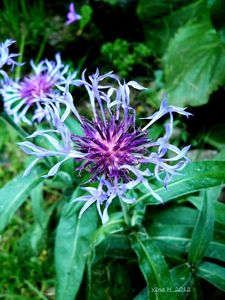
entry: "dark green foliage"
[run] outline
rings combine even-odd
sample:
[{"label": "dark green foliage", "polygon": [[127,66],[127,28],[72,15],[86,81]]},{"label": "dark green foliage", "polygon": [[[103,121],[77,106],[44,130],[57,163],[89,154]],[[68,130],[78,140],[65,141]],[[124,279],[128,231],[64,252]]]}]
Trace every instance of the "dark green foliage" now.
[{"label": "dark green foliage", "polygon": [[15,212],[23,203],[29,195],[34,187],[40,183],[42,179],[41,177],[44,173],[43,169],[37,168],[27,176],[23,178],[23,175],[19,175],[6,185],[0,190],[1,208],[0,215],[1,219],[0,220],[0,231],[2,232]]},{"label": "dark green foliage", "polygon": [[212,239],[214,227],[214,219],[213,200],[208,198],[207,194],[205,194],[202,200],[202,207],[199,213],[198,218],[195,225],[192,236],[191,243],[189,247],[189,263],[192,265],[196,265],[202,260],[206,253],[209,246],[209,244]]},{"label": "dark green foliage", "polygon": [[139,0],[137,10],[138,15],[144,26],[144,32],[146,40],[151,49],[158,55],[161,55],[166,49],[170,40],[174,35],[179,27],[183,26],[187,23],[191,21],[202,17],[203,12],[205,11],[206,5],[204,0],[195,1],[191,0],[187,1],[168,1],[164,0],[156,1],[158,0],[151,1],[143,0]]},{"label": "dark green foliage", "polygon": [[213,29],[207,17],[206,19],[187,25],[179,29],[174,39],[170,43],[164,58],[165,66],[166,84],[166,88],[174,105],[178,104],[184,106],[189,105],[193,105],[197,106],[207,102],[209,95],[221,85],[224,83],[223,71],[225,52],[225,48],[222,44],[217,34]]},{"label": "dark green foliage", "polygon": [[145,44],[141,43],[136,43],[132,44],[125,40],[120,39],[116,39],[113,43],[107,43],[102,46],[101,51],[104,56],[108,59],[109,63],[111,63],[113,67],[122,77],[126,77],[130,73],[133,71],[134,67],[139,65],[148,68],[149,66],[147,62],[146,58],[150,57],[151,52]]},{"label": "dark green foliage", "polygon": [[143,274],[148,285],[148,298],[155,299],[176,299],[176,293],[167,291],[174,291],[174,287],[170,276],[169,269],[164,258],[162,254],[152,240],[150,236],[143,230],[140,232],[134,233],[131,235],[132,247],[136,253],[138,257],[140,267]]},{"label": "dark green foliage", "polygon": [[211,17],[212,24],[218,33],[220,37],[222,42],[225,43],[225,21],[223,15],[223,13],[225,9],[225,2],[222,0],[208,0],[207,2],[210,14],[210,19]]}]

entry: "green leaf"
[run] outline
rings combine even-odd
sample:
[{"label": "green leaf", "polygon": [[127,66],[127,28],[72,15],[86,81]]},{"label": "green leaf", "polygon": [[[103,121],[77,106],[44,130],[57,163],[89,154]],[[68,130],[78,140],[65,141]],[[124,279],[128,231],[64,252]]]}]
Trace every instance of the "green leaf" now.
[{"label": "green leaf", "polygon": [[[167,257],[175,261],[186,261],[186,256],[188,245],[190,244],[191,240],[192,239],[185,237],[167,236],[157,235],[159,236],[154,236],[153,239],[156,243],[161,252]],[[211,258],[220,260],[225,262],[225,245],[221,243],[212,241],[210,243],[206,253],[205,252],[205,256]]]},{"label": "green leaf", "polygon": [[186,259],[187,247],[190,242],[190,238],[192,230],[190,226],[162,224],[154,223],[148,227],[147,230],[153,240],[165,256],[176,262],[184,262]]},{"label": "green leaf", "polygon": [[208,5],[208,9],[209,7],[211,21],[214,27],[218,33],[220,37],[222,42],[225,43],[225,23],[224,16],[225,6],[225,2],[222,0],[209,0],[207,1]]},{"label": "green leaf", "polygon": [[221,42],[216,32],[213,28],[208,18],[204,18],[201,22],[196,22],[192,24],[188,24],[181,28],[180,28],[175,36],[170,42],[166,55],[164,57],[166,81],[166,85],[165,88],[169,96],[168,98],[170,103],[174,105],[184,106],[189,105],[196,106],[201,105],[207,102],[211,93],[224,83],[225,51],[225,47]]},{"label": "green leaf", "polygon": [[197,271],[197,275],[204,279],[223,291],[225,291],[225,268],[221,267],[221,266],[208,262],[204,262],[198,267]]},{"label": "green leaf", "polygon": [[201,262],[201,261],[205,255],[210,242],[212,240],[214,227],[214,216],[213,201],[207,197],[207,196],[206,192],[203,201],[202,208],[200,212],[199,213],[197,221],[193,231],[191,242],[189,249],[188,260],[191,265],[195,265]]},{"label": "green leaf", "polygon": [[191,285],[192,275],[190,267],[187,263],[183,263],[185,264],[179,265],[170,270],[170,274],[173,282],[174,283],[175,291],[177,292],[178,298],[179,299],[183,299],[185,298],[184,295],[191,292]]},{"label": "green leaf", "polygon": [[[101,262],[105,257],[122,258],[127,258],[128,251],[131,252],[130,241],[127,235],[124,234],[125,226],[124,220],[122,212],[118,212],[111,214],[109,221],[105,224],[100,226],[96,231],[93,237],[91,245],[92,250],[87,260],[87,290],[86,288],[87,299],[91,300],[95,298],[98,299],[99,293],[104,297],[105,292],[103,292],[102,289],[105,291],[106,287],[101,282],[100,286],[95,280],[96,266],[97,264],[97,268]],[[98,289],[98,293],[93,297],[94,290]],[[101,269],[101,274],[103,272]]]},{"label": "green leaf", "polygon": [[66,118],[65,123],[67,127],[68,127],[70,131],[74,133],[76,135],[81,135],[83,134],[83,130],[80,124],[75,117],[74,117],[70,115]]},{"label": "green leaf", "polygon": [[[224,224],[225,226],[225,204],[221,202],[216,201],[213,203],[215,216],[215,221],[221,224]],[[201,202],[199,197],[190,197],[188,200],[196,207],[197,207],[199,210],[201,206]]]},{"label": "green leaf", "polygon": [[52,178],[51,183],[47,184],[53,189],[60,189],[64,192],[66,189],[71,187],[72,185],[72,178],[71,176],[74,172],[74,165],[72,161],[70,160],[69,160],[65,162],[65,163],[62,167],[63,171],[61,170],[58,171],[56,175]]},{"label": "green leaf", "polygon": [[167,227],[167,225],[180,225],[185,226],[183,225],[192,226],[194,225],[197,215],[197,210],[189,207],[173,205],[172,207],[169,207],[165,209],[157,211],[154,211],[154,215],[150,216],[152,221],[153,220],[158,223],[164,224],[164,227]]},{"label": "green leaf", "polygon": [[105,256],[110,257],[123,258],[127,258],[131,252],[130,245],[130,241],[127,235],[124,234],[124,230],[126,229],[122,212],[117,212],[110,215],[110,219],[106,224],[102,225],[98,228],[94,234],[93,239],[91,245],[91,249],[93,249],[88,258],[87,263],[87,275],[88,273],[87,280],[88,280],[87,285],[87,299],[92,299],[93,289],[93,284],[94,286],[93,279],[92,268],[94,263],[101,261]]},{"label": "green leaf", "polygon": [[134,254],[131,248],[130,240],[128,234],[126,233],[122,233],[118,234],[115,234],[105,239],[102,243],[97,246],[95,250],[94,261],[95,262],[101,259],[105,256],[120,259],[129,259],[134,258]]},{"label": "green leaf", "polygon": [[186,237],[190,238],[193,230],[192,226],[189,225],[187,226],[179,224],[176,225],[172,224],[173,225],[168,224],[166,225],[162,223],[156,223],[154,222],[148,226],[147,229],[152,239],[157,238],[162,239],[162,241],[165,237],[165,241],[168,238],[181,237]]},{"label": "green leaf", "polygon": [[29,237],[29,242],[26,247],[27,249],[30,247],[32,251],[32,254],[38,255],[43,248],[46,247],[47,231],[47,227],[49,219],[46,219],[45,227],[41,227],[38,223],[33,224],[28,233]]},{"label": "green leaf", "polygon": [[[172,282],[167,264],[163,256],[158,248],[151,239],[146,232],[137,232],[131,234],[132,247],[138,257],[139,265],[147,283],[148,289],[148,294],[149,298],[154,299],[163,299],[167,300],[171,299],[177,299],[176,294],[172,292],[166,293],[167,289],[173,289],[173,282]],[[161,290],[161,292],[158,291]]]},{"label": "green leaf", "polygon": [[20,175],[15,178],[4,186],[0,191],[0,232],[4,230],[13,215],[16,211],[23,203],[29,195],[34,187],[35,187],[44,179],[41,177],[44,173],[44,169],[38,167],[34,169],[26,176]]},{"label": "green leaf", "polygon": [[[183,171],[181,176],[176,176],[173,181],[169,184],[167,190],[162,186],[157,187],[153,188],[155,192],[161,196],[164,202],[167,202],[174,199],[182,196],[188,194],[210,187],[221,185],[225,180],[225,161],[203,161],[201,162],[195,162],[187,165]],[[145,211],[146,205],[153,204],[160,204],[155,198],[151,196],[151,193],[146,193],[139,198],[133,206],[134,212],[132,219],[132,224],[136,224],[141,222],[143,218]]]},{"label": "green leaf", "polygon": [[[178,225],[162,224],[153,222],[152,224],[147,227],[147,230],[153,241],[154,241],[165,256],[175,261],[186,261],[186,258],[188,250],[188,246],[191,242],[192,226],[186,226],[179,224]],[[221,237],[217,235],[220,234],[222,238],[224,235],[224,231],[221,232],[215,229],[213,241],[210,241],[209,246],[206,251],[205,256],[223,261],[225,261],[225,247],[224,240],[220,238]]]},{"label": "green leaf", "polygon": [[32,210],[36,223],[39,224],[40,227],[44,227],[46,217],[46,213],[44,209],[43,189],[43,184],[42,182],[34,188],[31,192],[31,196]]},{"label": "green leaf", "polygon": [[[124,262],[120,260],[112,260],[105,256],[102,256],[98,263],[93,264],[92,273],[92,281],[85,285],[83,291],[84,289],[86,293],[89,286],[87,285],[91,284],[91,289],[90,294],[86,297],[82,297],[78,299],[97,300],[107,300],[114,299],[125,300],[133,298],[133,287],[131,278],[131,274],[134,265],[130,265],[128,261]],[[142,276],[137,270],[136,272],[137,277]]]},{"label": "green leaf", "polygon": [[56,290],[57,300],[74,300],[75,297],[78,291],[82,280],[87,257],[91,251],[90,246],[97,224],[97,217],[96,210],[94,206],[90,208],[84,213],[80,219],[78,217],[80,210],[84,203],[69,203],[64,206],[58,227],[56,232],[55,255],[56,281],[57,280]]},{"label": "green leaf", "polygon": [[120,232],[123,232],[125,229],[125,225],[124,221],[123,214],[122,212],[116,212],[118,213],[111,214],[110,217],[109,221],[105,224],[99,227],[94,235],[93,243],[93,247],[97,246],[99,244],[105,240],[108,237]]},{"label": "green leaf", "polygon": [[105,256],[126,258],[131,256],[130,252],[132,253],[130,246],[130,242],[129,238],[125,232],[126,228],[124,221],[123,212],[117,212],[110,215],[109,221],[105,224],[100,226],[96,231],[93,237],[93,240],[90,248],[94,249],[92,255],[89,259],[89,264],[92,264],[92,261],[100,259]]},{"label": "green leaf", "polygon": [[[184,1],[174,0],[170,1],[164,0],[152,0],[154,1],[139,0],[138,2],[138,6],[137,11],[139,18],[143,21],[147,22],[151,22],[152,19],[157,18],[164,16],[169,13],[170,13],[176,9],[179,8],[184,5]],[[185,5],[186,4],[193,1],[188,0],[190,1],[186,1]]]},{"label": "green leaf", "polygon": [[200,278],[196,276],[194,277],[193,278],[191,287],[191,291],[188,298],[192,300],[196,300],[203,299],[202,287],[200,282]]},{"label": "green leaf", "polygon": [[224,203],[216,202],[214,203],[215,217],[215,221],[221,224],[225,225],[225,205]]},{"label": "green leaf", "polygon": [[47,209],[44,208],[43,182],[42,182],[34,188],[31,193],[31,198],[32,210],[34,217],[34,221],[35,221],[30,230],[30,244],[31,248],[36,255],[37,255],[44,246],[46,241],[47,233],[48,226],[50,218],[57,204],[57,201],[53,204]]},{"label": "green leaf", "polygon": [[210,242],[210,243],[206,253],[206,256],[209,257],[219,260],[224,261],[225,263],[225,244],[220,243],[215,241],[214,241]]},{"label": "green leaf", "polygon": [[80,20],[80,29],[83,30],[84,28],[91,20],[92,15],[93,11],[91,6],[89,5],[82,5],[80,11],[81,9],[81,14],[82,18]]},{"label": "green leaf", "polygon": [[137,9],[137,13],[144,26],[143,26],[145,38],[147,44],[154,53],[158,55],[162,55],[167,47],[169,42],[176,32],[178,28],[182,26],[191,20],[201,17],[206,11],[206,5],[204,0],[194,1],[180,1],[172,0],[174,1],[160,0],[151,1],[145,0],[139,0]]},{"label": "green leaf", "polygon": [[147,287],[143,289],[133,300],[148,300],[149,299],[148,296],[148,291]]}]

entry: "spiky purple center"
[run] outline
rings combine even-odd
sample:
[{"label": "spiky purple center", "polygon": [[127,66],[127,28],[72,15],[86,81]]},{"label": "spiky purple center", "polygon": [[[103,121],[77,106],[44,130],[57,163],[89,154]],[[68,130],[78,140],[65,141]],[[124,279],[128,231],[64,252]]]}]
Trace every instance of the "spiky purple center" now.
[{"label": "spiky purple center", "polygon": [[78,148],[78,150],[85,154],[84,161],[81,167],[78,168],[79,171],[86,169],[92,174],[91,180],[95,180],[99,176],[103,175],[110,180],[123,178],[127,182],[129,179],[128,173],[125,169],[120,169],[121,166],[126,164],[131,165],[137,165],[140,159],[145,152],[145,148],[144,145],[149,141],[146,133],[134,128],[133,117],[129,117],[127,120],[117,121],[112,116],[111,119],[104,124],[102,120],[94,121],[93,122],[83,119],[83,124],[84,136],[72,136],[72,138]]},{"label": "spiky purple center", "polygon": [[32,104],[33,100],[38,97],[42,97],[48,95],[46,94],[50,93],[54,84],[50,77],[46,74],[38,74],[40,75],[35,75],[27,77],[21,82],[21,98],[26,99],[27,104]]}]

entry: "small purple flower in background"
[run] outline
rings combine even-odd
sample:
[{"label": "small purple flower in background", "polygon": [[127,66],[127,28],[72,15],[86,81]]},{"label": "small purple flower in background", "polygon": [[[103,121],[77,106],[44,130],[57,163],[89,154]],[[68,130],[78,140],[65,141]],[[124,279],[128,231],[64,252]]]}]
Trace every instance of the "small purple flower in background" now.
[{"label": "small purple flower in background", "polygon": [[17,57],[21,54],[11,53],[9,53],[9,49],[8,48],[16,41],[9,39],[2,43],[0,43],[0,75],[2,75],[4,79],[4,81],[8,81],[8,76],[5,71],[1,70],[4,65],[8,65],[11,66],[11,70],[13,70],[14,66],[17,65],[19,66],[23,64],[21,64],[17,62],[12,58]]},{"label": "small purple flower in background", "polygon": [[[81,80],[70,80],[70,84],[77,86],[84,86],[88,94],[93,115],[92,121],[80,115],[73,104],[68,85],[61,89],[70,100],[71,110],[80,123],[83,130],[83,136],[76,135],[68,130],[64,124],[59,120],[59,115],[55,106],[51,103],[52,110],[53,124],[57,129],[57,133],[62,136],[62,146],[52,139],[52,133],[48,130],[36,133],[46,138],[52,146],[51,149],[44,149],[30,142],[23,142],[19,145],[24,151],[37,157],[28,170],[29,172],[36,162],[47,156],[61,156],[66,157],[50,169],[48,176],[55,175],[63,161],[72,158],[81,163],[77,170],[80,174],[86,170],[90,175],[88,182],[98,182],[97,188],[91,187],[83,188],[89,193],[74,200],[86,202],[79,215],[95,202],[103,223],[108,221],[108,208],[114,198],[119,197],[122,202],[133,203],[135,199],[127,197],[127,192],[141,183],[146,187],[158,201],[163,202],[160,196],[153,191],[149,183],[148,178],[154,177],[166,187],[171,179],[183,169],[189,161],[186,156],[189,146],[185,147],[181,150],[169,143],[173,128],[173,114],[176,113],[187,116],[192,115],[183,108],[168,105],[164,95],[160,109],[151,116],[146,118],[148,120],[144,127],[136,127],[136,112],[130,105],[130,88],[141,90],[145,89],[135,81],[121,83],[116,75],[111,72],[100,76],[98,69],[95,74],[85,78],[85,72],[83,72]],[[149,139],[147,129],[166,114],[169,118],[169,123],[165,125],[165,132],[163,136],[154,141]],[[151,164],[153,172],[148,169]],[[114,85],[109,84],[112,80]]]},{"label": "small purple flower in background", "polygon": [[56,86],[63,84],[68,80],[64,77],[68,71],[68,66],[64,66],[62,62],[59,54],[56,54],[56,61],[43,60],[36,66],[32,60],[31,65],[33,73],[24,77],[22,80],[9,80],[8,84],[5,84],[0,91],[3,97],[5,109],[8,114],[13,116],[15,122],[18,123],[23,122],[31,126],[34,121],[39,123],[44,119],[50,120],[50,115],[49,111],[43,102],[51,100],[57,103],[59,109],[59,104],[63,99],[62,94]]},{"label": "small purple flower in background", "polygon": [[66,25],[68,25],[81,19],[81,16],[80,15],[76,13],[74,3],[70,3],[69,7],[69,11],[67,15],[67,18]]}]

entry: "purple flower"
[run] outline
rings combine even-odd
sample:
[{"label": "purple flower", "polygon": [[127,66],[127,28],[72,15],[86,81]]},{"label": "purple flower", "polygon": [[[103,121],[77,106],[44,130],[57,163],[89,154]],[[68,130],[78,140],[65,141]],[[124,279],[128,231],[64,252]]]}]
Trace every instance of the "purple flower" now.
[{"label": "purple flower", "polygon": [[[185,109],[168,105],[164,95],[160,109],[151,116],[145,119],[150,120],[142,128],[136,126],[136,114],[130,103],[130,89],[144,90],[136,81],[122,82],[111,72],[101,76],[98,71],[86,79],[84,70],[81,80],[70,80],[69,85],[84,86],[87,91],[90,100],[90,104],[94,117],[90,120],[80,115],[73,104],[68,84],[62,89],[69,99],[71,111],[79,121],[83,130],[83,135],[77,135],[67,129],[65,125],[60,122],[56,107],[52,110],[53,124],[57,129],[58,133],[63,137],[63,144],[69,145],[62,151],[55,141],[51,141],[51,132],[44,131],[37,133],[48,139],[49,143],[55,148],[54,152],[49,149],[41,149],[35,144],[26,142],[20,143],[21,148],[29,154],[36,156],[36,160],[49,156],[55,156],[58,150],[58,156],[65,156],[64,160],[72,158],[81,164],[76,170],[81,174],[86,171],[90,174],[88,183],[98,182],[98,188],[90,187],[84,189],[90,194],[82,196],[73,201],[84,201],[85,203],[80,215],[91,205],[95,203],[103,223],[108,221],[108,208],[114,198],[118,197],[126,203],[133,203],[135,199],[127,197],[127,192],[141,183],[160,203],[164,200],[154,192],[149,183],[148,179],[154,177],[166,187],[174,175],[178,175],[189,161],[186,156],[189,146],[181,149],[168,143],[173,131],[173,118],[174,112],[187,116],[191,115]],[[165,132],[163,136],[154,141],[150,140],[148,136],[148,128],[165,115],[169,116],[169,123],[165,123]],[[59,162],[50,171],[47,176],[55,174],[63,161]],[[151,173],[148,166],[151,166]]]},{"label": "purple flower", "polygon": [[7,39],[5,42],[1,43],[0,44],[0,75],[2,75],[4,79],[4,81],[6,81],[8,80],[8,76],[5,71],[1,70],[4,65],[8,65],[11,66],[11,70],[13,70],[14,66],[17,65],[22,65],[14,60],[14,57],[17,57],[21,54],[9,53],[9,48],[14,42],[15,44],[15,41],[10,39]]},{"label": "purple flower", "polygon": [[[49,171],[47,175],[43,176],[44,177],[54,176],[57,172],[62,163],[71,158],[79,158],[84,156],[77,151],[72,149],[72,142],[70,138],[70,133],[67,127],[60,121],[57,126],[58,126],[58,130],[49,130],[37,131],[27,138],[34,138],[38,136],[44,137],[49,143],[51,149],[46,149],[42,147],[37,146],[32,143],[28,141],[19,143],[21,149],[26,153],[37,157],[31,164],[27,169],[24,174],[24,176],[28,174],[35,164],[43,158],[53,156],[63,157],[63,159],[53,166]],[[61,141],[59,143],[59,138],[56,136],[60,136]]]},{"label": "purple flower", "polygon": [[70,3],[69,7],[69,11],[67,15],[67,20],[65,24],[68,25],[81,19],[81,16],[80,15],[76,13],[74,3]]},{"label": "purple flower", "polygon": [[3,97],[5,109],[8,114],[13,116],[15,122],[17,123],[24,122],[31,126],[33,121],[40,122],[44,119],[50,121],[50,114],[47,106],[43,105],[43,102],[50,100],[56,103],[59,110],[60,108],[60,103],[63,102],[63,95],[56,86],[63,84],[66,82],[65,76],[68,71],[68,66],[64,66],[61,61],[60,54],[56,54],[56,61],[43,60],[36,66],[32,60],[31,65],[33,73],[24,77],[23,79],[14,81],[12,80],[5,84],[0,91]]}]

